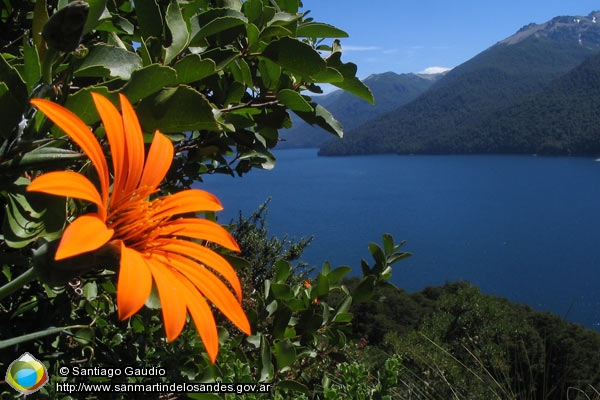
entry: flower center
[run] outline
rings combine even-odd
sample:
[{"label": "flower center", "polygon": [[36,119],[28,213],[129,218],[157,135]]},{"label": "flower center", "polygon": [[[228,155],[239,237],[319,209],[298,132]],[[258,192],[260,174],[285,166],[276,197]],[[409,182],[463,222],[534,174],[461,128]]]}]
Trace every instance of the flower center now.
[{"label": "flower center", "polygon": [[164,221],[167,217],[156,217],[156,208],[161,200],[156,200],[152,201],[148,200],[149,196],[154,192],[154,189],[149,187],[142,187],[127,195],[123,196],[118,203],[110,207],[107,220],[107,227],[115,230],[114,238],[122,240],[126,246],[141,251],[147,249],[148,245],[159,236],[159,230],[157,229]]}]

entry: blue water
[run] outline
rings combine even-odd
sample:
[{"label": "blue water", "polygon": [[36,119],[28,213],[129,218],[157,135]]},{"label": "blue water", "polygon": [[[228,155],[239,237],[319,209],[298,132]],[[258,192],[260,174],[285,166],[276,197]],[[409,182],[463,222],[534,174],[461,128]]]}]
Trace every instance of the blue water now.
[{"label": "blue water", "polygon": [[240,209],[247,216],[269,197],[268,228],[272,234],[298,237],[314,235],[315,239],[305,252],[302,260],[319,267],[326,260],[335,265],[349,265],[360,275],[360,258],[371,260],[367,247],[370,241],[381,243],[381,233],[390,232],[397,241],[408,240],[404,248],[414,256],[394,265],[392,282],[410,292],[449,281],[468,280],[486,292],[528,304],[537,309],[553,312],[591,328],[600,329],[600,162],[586,158],[516,156],[403,156],[387,155],[332,158],[318,157],[315,149],[276,151],[277,165],[273,171],[254,170],[240,179],[222,175],[207,176],[199,186],[217,195],[226,209],[218,215],[222,224],[237,217]]}]

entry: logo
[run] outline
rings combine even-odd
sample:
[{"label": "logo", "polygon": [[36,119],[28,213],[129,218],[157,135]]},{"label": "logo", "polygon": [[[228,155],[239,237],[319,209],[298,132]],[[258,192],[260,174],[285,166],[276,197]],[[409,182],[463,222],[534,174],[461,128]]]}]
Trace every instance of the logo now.
[{"label": "logo", "polygon": [[6,382],[16,390],[25,395],[30,394],[35,392],[48,382],[48,374],[46,369],[42,362],[33,357],[31,354],[26,352],[18,359],[12,362],[8,368],[6,375]]}]

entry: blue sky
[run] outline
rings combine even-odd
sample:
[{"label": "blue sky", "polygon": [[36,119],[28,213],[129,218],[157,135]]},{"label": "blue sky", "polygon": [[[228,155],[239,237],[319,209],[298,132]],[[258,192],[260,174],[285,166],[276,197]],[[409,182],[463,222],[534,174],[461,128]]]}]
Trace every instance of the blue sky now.
[{"label": "blue sky", "polygon": [[583,16],[600,9],[600,3],[596,0],[538,0],[470,1],[462,0],[448,1],[432,0],[412,1],[390,0],[302,0],[305,10],[311,10],[310,16],[319,22],[326,22],[346,31],[351,37],[342,39],[343,60],[358,64],[358,76],[363,79],[372,74],[390,71],[398,73],[420,72],[430,67],[442,67],[451,68],[461,64],[501,40],[513,34],[522,27],[532,22],[543,23],[556,16],[563,15]]}]

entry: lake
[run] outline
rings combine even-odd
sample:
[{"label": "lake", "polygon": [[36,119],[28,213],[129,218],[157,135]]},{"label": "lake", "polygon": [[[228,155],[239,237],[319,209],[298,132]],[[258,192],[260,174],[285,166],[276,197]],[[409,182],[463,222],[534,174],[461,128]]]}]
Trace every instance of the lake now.
[{"label": "lake", "polygon": [[331,262],[332,266],[349,265],[360,276],[360,258],[371,261],[368,249],[368,242],[381,243],[381,233],[391,233],[397,242],[408,241],[403,249],[413,253],[413,257],[394,265],[392,283],[410,292],[449,281],[468,280],[486,292],[530,305],[539,310],[550,311],[600,331],[600,162],[587,158],[496,155],[458,156],[404,156],[388,155],[345,157],[318,157],[316,149],[276,150],[277,164],[272,171],[254,170],[241,178],[221,175],[204,176],[204,182],[197,186],[217,195],[226,209],[218,214],[220,223],[227,223],[236,218],[240,210],[247,216],[270,196],[267,224],[271,234],[300,238],[314,235],[314,240],[304,253],[303,261],[320,268],[324,260]]}]

